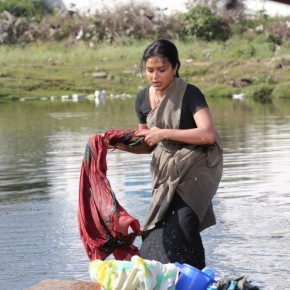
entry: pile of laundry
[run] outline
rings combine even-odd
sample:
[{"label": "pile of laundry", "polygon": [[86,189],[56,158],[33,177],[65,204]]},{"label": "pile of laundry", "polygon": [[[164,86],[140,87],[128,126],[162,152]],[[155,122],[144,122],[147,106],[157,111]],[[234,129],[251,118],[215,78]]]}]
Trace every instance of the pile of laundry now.
[{"label": "pile of laundry", "polygon": [[[181,289],[177,287],[177,283],[182,274],[179,267],[175,263],[163,264],[157,261],[151,260],[146,260],[136,255],[131,258],[131,261],[122,261],[113,259],[104,261],[100,260],[94,260],[90,263],[89,270],[91,280],[97,284],[97,290],[170,290]],[[251,284],[245,277],[237,277],[239,278],[220,279],[214,283],[203,288],[200,283],[195,287],[189,283],[185,283],[190,287],[182,290],[260,290],[260,288]]]},{"label": "pile of laundry", "polygon": [[217,290],[260,290],[260,288],[259,287],[254,285],[249,281],[243,276],[236,278],[224,278],[218,281],[216,287]]},{"label": "pile of laundry", "polygon": [[173,264],[164,264],[154,261],[145,260],[138,256],[133,256],[130,261],[125,261],[109,260],[105,261],[99,260],[95,260],[90,263],[89,270],[92,281],[96,282],[98,286],[98,290],[137,290],[135,289],[150,290],[156,289],[165,290],[174,290],[177,274],[177,267]]}]

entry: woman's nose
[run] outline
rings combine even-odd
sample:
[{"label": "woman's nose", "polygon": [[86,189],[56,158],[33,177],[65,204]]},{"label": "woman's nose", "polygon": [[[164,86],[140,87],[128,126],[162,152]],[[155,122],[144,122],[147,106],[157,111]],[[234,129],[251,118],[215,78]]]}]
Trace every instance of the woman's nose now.
[{"label": "woman's nose", "polygon": [[153,74],[153,79],[158,79],[159,76],[158,71],[154,71]]}]

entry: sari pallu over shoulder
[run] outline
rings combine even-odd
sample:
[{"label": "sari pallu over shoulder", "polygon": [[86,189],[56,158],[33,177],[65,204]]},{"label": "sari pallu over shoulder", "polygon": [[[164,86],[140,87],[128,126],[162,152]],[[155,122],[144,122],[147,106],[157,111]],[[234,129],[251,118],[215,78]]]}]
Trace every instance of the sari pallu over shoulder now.
[{"label": "sari pallu over shoulder", "polygon": [[[90,260],[99,259],[104,260],[112,253],[117,260],[128,260],[133,256],[138,254],[138,248],[133,245],[134,238],[140,234],[140,225],[138,220],[127,213],[127,212],[119,203],[114,193],[106,176],[107,166],[106,160],[107,148],[104,142],[105,138],[109,140],[110,144],[118,143],[123,143],[129,146],[137,146],[143,142],[143,138],[135,136],[136,130],[130,130],[124,131],[111,129],[103,135],[95,135],[90,138],[86,147],[85,154],[82,162],[79,187],[78,221],[80,234],[85,249]],[[132,232],[128,235],[128,231],[131,226]]]},{"label": "sari pallu over shoulder", "polygon": [[[175,192],[191,207],[199,218],[200,226],[200,231],[216,223],[215,217],[212,204],[212,199],[216,192],[222,175],[223,160],[221,140],[216,132],[216,143],[205,147],[197,145],[186,144],[178,142],[168,141],[163,141],[158,144],[153,152],[153,156],[151,164],[152,188],[152,201],[149,208],[149,213],[143,229],[145,231],[153,229],[157,223],[162,221],[169,206]],[[182,102],[187,85],[182,79],[176,78],[159,106],[150,112],[147,118],[147,123],[149,128],[156,126],[160,128],[165,128],[178,129],[180,122]]]}]

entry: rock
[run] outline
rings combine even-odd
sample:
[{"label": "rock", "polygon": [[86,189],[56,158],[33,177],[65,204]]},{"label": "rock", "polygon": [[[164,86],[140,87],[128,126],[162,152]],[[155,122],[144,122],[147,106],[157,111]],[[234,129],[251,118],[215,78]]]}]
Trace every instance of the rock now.
[{"label": "rock", "polygon": [[32,287],[27,289],[28,290],[95,290],[97,289],[97,285],[96,283],[81,281],[58,280],[57,280],[45,280]]},{"label": "rock", "polygon": [[103,71],[98,71],[100,72],[96,72],[92,73],[92,76],[96,78],[107,78],[107,73]]},{"label": "rock", "polygon": [[75,94],[72,95],[72,100],[75,102],[81,101],[85,100],[85,95]]},{"label": "rock", "polygon": [[245,94],[243,93],[239,93],[241,94],[233,94],[232,98],[236,100],[244,100],[245,98]]},{"label": "rock", "polygon": [[11,77],[13,76],[7,73],[0,72],[0,78],[4,78]]},{"label": "rock", "polygon": [[34,97],[23,97],[18,100],[23,102],[26,101],[31,101],[40,100],[38,98]]}]

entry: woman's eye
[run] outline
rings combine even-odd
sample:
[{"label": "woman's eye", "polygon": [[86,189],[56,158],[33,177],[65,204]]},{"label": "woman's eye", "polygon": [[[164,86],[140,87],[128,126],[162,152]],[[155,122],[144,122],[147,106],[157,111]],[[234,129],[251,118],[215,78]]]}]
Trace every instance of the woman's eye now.
[{"label": "woman's eye", "polygon": [[[156,69],[158,72],[163,73],[166,71],[166,68],[160,68]],[[147,72],[149,73],[153,73],[156,71],[153,69],[147,69]]]}]

